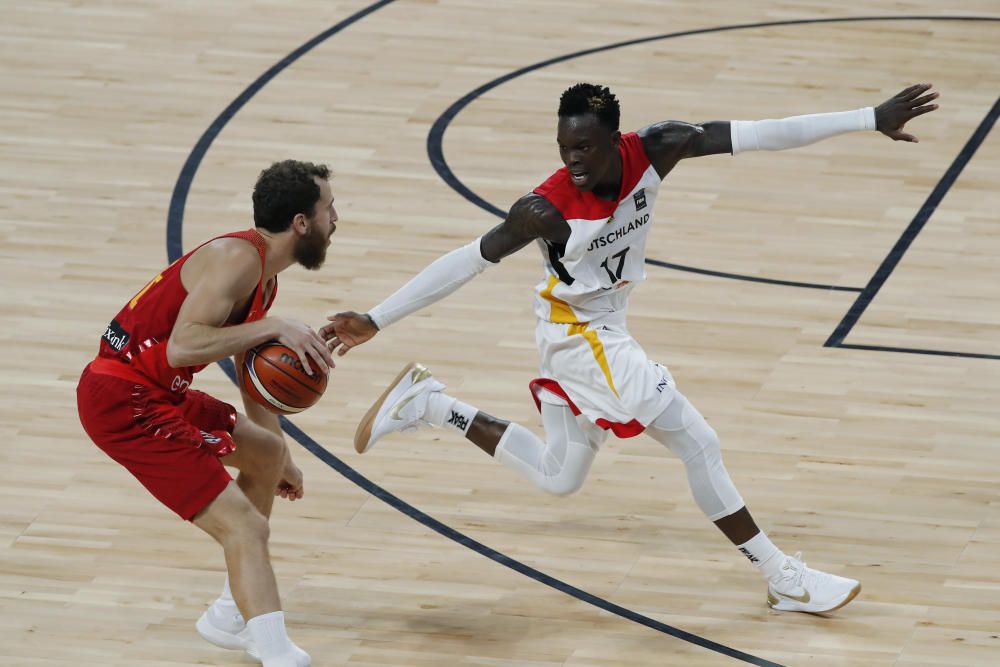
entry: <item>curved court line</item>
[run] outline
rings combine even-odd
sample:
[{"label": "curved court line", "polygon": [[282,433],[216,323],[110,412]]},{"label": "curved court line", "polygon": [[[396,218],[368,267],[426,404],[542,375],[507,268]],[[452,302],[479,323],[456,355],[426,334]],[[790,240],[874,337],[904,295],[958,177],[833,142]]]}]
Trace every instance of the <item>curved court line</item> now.
[{"label": "curved court line", "polygon": [[[985,21],[1000,21],[1000,18],[967,16],[934,16],[914,15],[910,16],[873,16],[786,20],[740,24],[675,32],[622,41],[598,47],[594,47],[550,58],[518,69],[479,86],[452,104],[434,123],[427,137],[427,152],[432,166],[445,183],[469,202],[498,217],[505,218],[506,212],[481,197],[464,184],[453,172],[445,159],[443,151],[443,136],[453,119],[470,103],[492,89],[530,72],[569,60],[610,50],[678,37],[746,29],[811,24],[879,21],[924,20]],[[672,269],[719,277],[769,284],[838,291],[863,292],[862,288],[838,286],[789,281],[715,271],[655,260],[647,259],[645,263]]]},{"label": "curved court line", "polygon": [[182,236],[183,220],[187,197],[196,172],[209,147],[225,126],[248,101],[278,74],[308,52],[334,35],[385,6],[391,4],[395,0],[379,0],[343,20],[304,43],[266,71],[252,83],[220,113],[201,136],[182,167],[169,204],[166,234],[166,245],[169,263],[183,256]]},{"label": "curved court line", "polygon": [[859,293],[863,291],[861,288],[790,281],[723,272],[682,265],[646,258],[645,263],[666,268],[695,273],[703,275],[776,285],[781,285],[795,287]]},{"label": "curved court line", "polygon": [[[642,615],[563,582],[507,556],[469,537],[422,512],[368,479],[320,445],[286,418],[279,417],[283,430],[327,465],[358,486],[409,517],[449,539],[517,572],[579,600],[668,635],[750,664],[766,667],[783,667],[778,664],[709,640]],[[183,255],[182,236],[184,209],[194,176],[209,147],[224,127],[248,101],[279,73],[313,48],[340,31],[395,0],[380,0],[345,19],[307,42],[270,68],[249,86],[219,115],[202,135],[183,166],[173,192],[168,212],[166,239],[168,259],[171,263]],[[230,359],[217,362],[232,382],[237,383],[234,365]]]}]

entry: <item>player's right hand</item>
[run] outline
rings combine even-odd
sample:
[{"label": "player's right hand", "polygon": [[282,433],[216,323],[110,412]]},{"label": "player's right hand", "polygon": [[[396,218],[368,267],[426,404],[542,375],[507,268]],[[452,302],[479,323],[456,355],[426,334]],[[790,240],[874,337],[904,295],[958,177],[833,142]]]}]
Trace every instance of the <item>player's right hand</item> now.
[{"label": "player's right hand", "polygon": [[336,365],[324,341],[317,332],[303,322],[285,318],[275,318],[278,322],[279,329],[277,340],[294,351],[303,365],[306,372],[310,375],[314,375],[313,364],[321,373],[326,373]]},{"label": "player's right hand", "polygon": [[379,330],[372,319],[366,314],[361,314],[351,311],[336,314],[328,317],[329,323],[320,329],[320,334],[331,352],[335,350],[339,357],[345,355],[350,349],[371,339]]}]

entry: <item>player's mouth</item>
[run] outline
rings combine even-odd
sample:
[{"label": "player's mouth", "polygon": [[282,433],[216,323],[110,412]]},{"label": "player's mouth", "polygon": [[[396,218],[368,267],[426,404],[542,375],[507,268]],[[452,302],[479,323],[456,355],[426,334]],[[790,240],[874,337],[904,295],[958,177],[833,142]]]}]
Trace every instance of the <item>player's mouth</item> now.
[{"label": "player's mouth", "polygon": [[583,186],[586,182],[589,176],[588,172],[582,171],[571,171],[570,174],[571,179],[575,186],[579,187]]}]

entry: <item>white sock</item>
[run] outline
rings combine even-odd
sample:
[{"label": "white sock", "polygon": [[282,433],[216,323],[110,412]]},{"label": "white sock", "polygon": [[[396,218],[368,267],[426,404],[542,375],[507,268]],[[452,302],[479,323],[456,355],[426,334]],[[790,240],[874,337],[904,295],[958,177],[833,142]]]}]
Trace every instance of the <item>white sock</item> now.
[{"label": "white sock", "polygon": [[[285,657],[293,654],[293,645],[287,635],[283,610],[255,616],[246,623],[263,664],[268,665],[270,660],[280,660]],[[281,664],[279,661],[273,664]]]},{"label": "white sock", "polygon": [[784,561],[784,555],[762,531],[748,541],[737,547],[761,572],[766,578],[771,579],[779,574],[781,566]]},{"label": "white sock", "polygon": [[230,606],[235,607],[237,606],[233,597],[230,585],[230,581],[228,575],[227,575],[225,580],[224,587],[220,595],[216,600],[215,604],[223,606]]},{"label": "white sock", "polygon": [[422,419],[435,426],[446,426],[458,431],[465,435],[471,426],[473,420],[478,412],[476,408],[462,402],[457,399],[442,392],[434,392],[428,398],[427,408]]}]

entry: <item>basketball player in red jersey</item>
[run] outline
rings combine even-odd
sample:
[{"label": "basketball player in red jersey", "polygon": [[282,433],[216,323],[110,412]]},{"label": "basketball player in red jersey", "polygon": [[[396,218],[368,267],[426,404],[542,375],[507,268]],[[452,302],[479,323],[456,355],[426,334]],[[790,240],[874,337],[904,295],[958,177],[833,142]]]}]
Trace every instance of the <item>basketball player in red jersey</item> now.
[{"label": "basketball player in red jersey", "polygon": [[497,419],[448,395],[427,370],[416,364],[406,367],[361,421],[354,445],[363,452],[388,433],[428,424],[456,429],[483,450],[545,491],[562,495],[579,490],[598,449],[609,431],[626,438],[645,432],[677,454],[683,462],[698,507],[768,579],[768,606],[778,610],[825,613],[849,603],[861,589],[858,581],[808,568],[798,554],[786,557],[757,526],[723,465],[717,434],[679,390],[666,368],[650,360],[627,330],[625,318],[629,292],[645,278],[644,249],[661,180],[683,159],[722,153],[795,148],[850,131],[876,130],[895,140],[917,141],[902,129],[910,119],[938,108],[930,84],[912,85],[875,108],[759,121],[714,121],[699,125],[667,120],[624,135],[619,130],[619,103],[606,87],[580,83],[563,92],[559,105],[557,138],[564,167],[513,206],[503,222],[472,243],[438,259],[388,299],[366,313],[339,313],[320,331],[340,356],[405,316],[446,296],[482,271],[535,240],[541,249],[546,276],[536,288],[535,307],[542,376],[530,385],[545,428],[546,442],[521,425]]},{"label": "basketball player in red jersey", "polygon": [[[306,667],[311,658],[287,638],[275,577],[268,558],[268,520],[275,494],[293,501],[304,496],[302,474],[292,461],[276,417],[243,395],[247,416],[211,396],[189,388],[194,375],[210,363],[234,355],[238,365],[247,349],[275,339],[294,350],[309,373],[326,373],[334,362],[318,333],[299,321],[265,316],[277,293],[277,274],[296,263],[313,270],[322,266],[337,219],[326,166],[290,160],[273,164],[259,175],[253,194],[255,228],[214,238],[174,262],[139,291],[106,327],[97,357],[84,370],[77,389],[80,420],[89,436],[107,454],[126,468],[162,503],[215,538],[222,545],[229,574],[222,595],[197,622],[197,629],[206,639],[225,648],[245,649],[267,667]],[[223,466],[239,469],[235,482]]]}]

